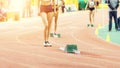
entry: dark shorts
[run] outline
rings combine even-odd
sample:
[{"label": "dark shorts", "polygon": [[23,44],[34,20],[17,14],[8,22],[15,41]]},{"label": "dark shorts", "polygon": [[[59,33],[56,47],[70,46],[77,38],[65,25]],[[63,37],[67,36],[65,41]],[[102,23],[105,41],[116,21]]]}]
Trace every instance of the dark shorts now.
[{"label": "dark shorts", "polygon": [[51,5],[41,5],[40,8],[40,12],[45,12],[46,13],[54,11],[53,10]]},{"label": "dark shorts", "polygon": [[91,11],[95,10],[95,8],[89,8],[90,12]]}]

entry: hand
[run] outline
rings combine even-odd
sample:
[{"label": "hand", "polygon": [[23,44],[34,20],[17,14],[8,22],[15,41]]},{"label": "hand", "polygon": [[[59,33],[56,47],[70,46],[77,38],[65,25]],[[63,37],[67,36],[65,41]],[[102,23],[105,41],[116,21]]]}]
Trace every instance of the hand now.
[{"label": "hand", "polygon": [[111,9],[114,10],[114,8]]}]

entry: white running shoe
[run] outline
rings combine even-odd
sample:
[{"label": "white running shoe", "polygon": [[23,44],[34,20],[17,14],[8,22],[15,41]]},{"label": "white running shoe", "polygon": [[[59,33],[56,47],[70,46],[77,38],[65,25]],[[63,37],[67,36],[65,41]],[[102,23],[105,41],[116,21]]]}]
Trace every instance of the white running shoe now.
[{"label": "white running shoe", "polygon": [[44,47],[51,47],[52,45],[48,42],[50,41],[46,41],[43,43]]},{"label": "white running shoe", "polygon": [[59,36],[57,34],[53,34],[53,37],[57,38]]}]

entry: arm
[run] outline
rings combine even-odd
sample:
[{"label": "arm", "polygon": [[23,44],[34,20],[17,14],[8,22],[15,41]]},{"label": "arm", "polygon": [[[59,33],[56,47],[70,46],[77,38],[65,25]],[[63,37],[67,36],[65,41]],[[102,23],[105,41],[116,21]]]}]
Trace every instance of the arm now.
[{"label": "arm", "polygon": [[63,6],[65,6],[65,4],[64,0],[60,0],[61,2],[58,6],[57,8],[59,8]]},{"label": "arm", "polygon": [[115,9],[110,5],[108,5],[110,9],[111,8],[113,10]]},{"label": "arm", "polygon": [[51,1],[53,2],[54,9],[54,13],[56,13],[56,9],[55,0]]},{"label": "arm", "polygon": [[117,9],[119,6],[119,0],[118,0],[117,5],[115,8]]},{"label": "arm", "polygon": [[54,14],[55,16],[56,14],[56,9],[55,0],[52,0],[53,8],[52,6]]},{"label": "arm", "polygon": [[65,4],[64,0],[62,0],[62,4],[65,5]]},{"label": "arm", "polygon": [[38,0],[38,16],[40,16],[40,8],[41,0]]},{"label": "arm", "polygon": [[86,10],[88,6],[88,1],[85,8],[85,10]]},{"label": "arm", "polygon": [[38,10],[40,7],[40,0],[38,0]]},{"label": "arm", "polygon": [[60,0],[62,1],[61,7],[64,8],[65,8],[65,1],[64,0]]},{"label": "arm", "polygon": [[97,2],[95,2],[95,7],[94,5],[95,8],[96,13],[97,11]]},{"label": "arm", "polygon": [[114,9],[111,5],[109,0],[108,1],[108,7],[112,9],[113,11]]}]

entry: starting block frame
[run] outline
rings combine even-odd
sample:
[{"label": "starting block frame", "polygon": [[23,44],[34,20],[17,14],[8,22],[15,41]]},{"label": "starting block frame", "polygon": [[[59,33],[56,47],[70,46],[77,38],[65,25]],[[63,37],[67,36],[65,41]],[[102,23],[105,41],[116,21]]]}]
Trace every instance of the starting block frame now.
[{"label": "starting block frame", "polygon": [[78,48],[76,44],[67,44],[64,51],[67,53],[72,53],[79,54],[80,52],[79,50],[78,52]]}]

